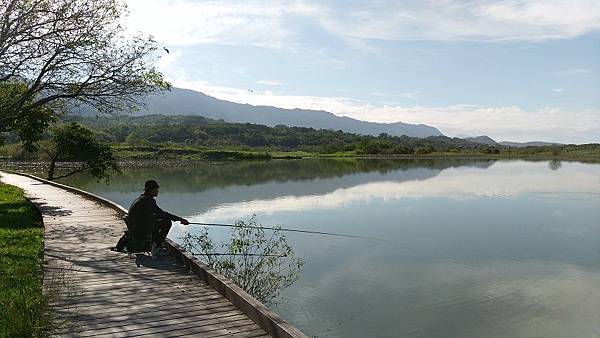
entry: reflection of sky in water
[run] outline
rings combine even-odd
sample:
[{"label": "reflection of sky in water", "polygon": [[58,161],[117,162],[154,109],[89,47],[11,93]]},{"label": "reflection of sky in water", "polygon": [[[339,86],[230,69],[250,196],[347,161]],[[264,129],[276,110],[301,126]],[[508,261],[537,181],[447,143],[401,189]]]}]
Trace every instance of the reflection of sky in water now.
[{"label": "reflection of sky in water", "polygon": [[193,215],[194,219],[209,221],[246,217],[250,211],[260,215],[269,215],[279,212],[305,211],[318,209],[329,210],[366,205],[378,200],[389,202],[406,198],[424,198],[437,196],[455,199],[471,199],[488,197],[515,198],[526,193],[533,193],[548,196],[558,196],[569,193],[600,195],[600,183],[596,185],[590,185],[597,177],[584,173],[579,173],[575,175],[551,175],[545,176],[537,174],[533,171],[511,173],[501,168],[491,168],[482,173],[473,170],[448,169],[436,177],[423,181],[418,180],[405,182],[384,181],[371,183],[367,183],[347,188],[341,188],[329,193],[321,195],[286,196],[263,200],[251,200],[225,204],[217,206],[204,213]]},{"label": "reflection of sky in water", "polygon": [[282,196],[265,199],[251,199],[217,205],[199,214],[194,214],[191,218],[209,222],[236,219],[246,217],[251,213],[259,215],[269,215],[281,212],[295,212],[320,209],[329,210],[352,207],[358,207],[380,200],[387,202],[409,198],[442,197],[456,199],[473,199],[489,197],[516,198],[525,194],[537,194],[541,196],[561,198],[563,194],[574,194],[584,198],[597,198],[600,193],[600,177],[597,170],[590,170],[577,164],[566,164],[565,166],[579,167],[575,170],[564,169],[556,171],[548,171],[545,162],[529,163],[501,162],[485,170],[474,168],[453,168],[445,170],[435,177],[423,180],[416,179],[402,182],[392,181],[384,181],[370,182],[337,189],[327,193],[310,195],[285,195],[285,190],[280,191]]},{"label": "reflection of sky in water", "polygon": [[[227,185],[198,192],[169,190],[165,183],[158,203],[164,208],[189,216],[190,220],[209,222],[230,222],[256,213],[258,223],[384,238],[384,243],[352,239],[287,233],[298,255],[306,259],[305,270],[296,284],[285,291],[276,311],[310,335],[333,337],[457,336],[463,337],[546,336],[600,336],[600,166],[564,162],[560,168],[550,168],[547,162],[506,161],[483,167],[413,168],[383,172],[366,172],[300,181],[294,180],[241,185]],[[102,185],[97,192],[106,197],[127,203],[138,193],[112,190]],[[176,226],[169,236],[176,239],[185,231],[195,231],[195,226]],[[210,229],[211,236],[224,237],[228,230]]]}]

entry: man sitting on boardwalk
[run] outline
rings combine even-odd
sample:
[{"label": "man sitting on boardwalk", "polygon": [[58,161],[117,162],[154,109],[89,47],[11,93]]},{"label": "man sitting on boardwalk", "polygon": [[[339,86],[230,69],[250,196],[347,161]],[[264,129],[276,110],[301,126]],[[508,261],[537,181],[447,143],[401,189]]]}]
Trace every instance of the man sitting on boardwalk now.
[{"label": "man sitting on boardwalk", "polygon": [[154,198],[159,194],[159,184],[154,180],[149,180],[145,182],[144,192],[139,197],[135,199],[129,209],[128,215],[125,219],[128,228],[135,238],[145,238],[150,234],[152,239],[152,250],[151,254],[154,259],[162,249],[161,244],[166,238],[171,227],[171,221],[178,221],[185,225],[190,224],[187,220],[178,216],[166,212],[159,208]]}]

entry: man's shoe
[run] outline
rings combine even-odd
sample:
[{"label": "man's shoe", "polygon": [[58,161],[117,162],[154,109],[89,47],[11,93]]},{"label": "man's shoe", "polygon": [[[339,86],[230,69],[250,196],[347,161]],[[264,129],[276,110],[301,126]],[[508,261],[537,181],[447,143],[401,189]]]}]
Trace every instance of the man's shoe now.
[{"label": "man's shoe", "polygon": [[159,246],[154,245],[152,246],[151,257],[154,259],[158,258],[159,256],[163,256],[168,255],[168,252],[163,248]]}]

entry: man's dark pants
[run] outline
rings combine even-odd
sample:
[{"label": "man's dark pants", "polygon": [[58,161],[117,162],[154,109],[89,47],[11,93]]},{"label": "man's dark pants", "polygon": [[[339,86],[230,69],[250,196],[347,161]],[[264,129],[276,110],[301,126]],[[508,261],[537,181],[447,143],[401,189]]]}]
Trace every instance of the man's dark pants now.
[{"label": "man's dark pants", "polygon": [[154,228],[152,232],[152,239],[153,243],[157,246],[160,246],[163,241],[165,240],[172,225],[172,224],[171,220],[167,219],[158,219],[154,225]]}]

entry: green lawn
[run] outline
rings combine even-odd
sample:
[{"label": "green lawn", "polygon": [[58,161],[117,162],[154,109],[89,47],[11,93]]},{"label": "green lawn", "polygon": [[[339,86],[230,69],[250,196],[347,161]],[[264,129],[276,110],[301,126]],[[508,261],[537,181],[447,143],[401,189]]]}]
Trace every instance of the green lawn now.
[{"label": "green lawn", "polygon": [[42,293],[43,232],[36,209],[25,198],[22,190],[16,187],[0,183],[0,337],[40,337],[47,336],[51,323],[47,298]]}]

